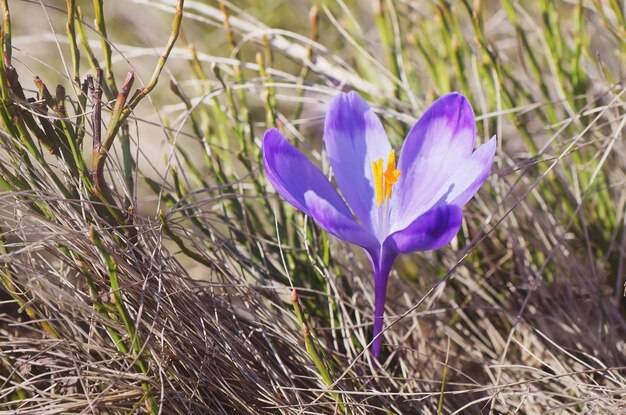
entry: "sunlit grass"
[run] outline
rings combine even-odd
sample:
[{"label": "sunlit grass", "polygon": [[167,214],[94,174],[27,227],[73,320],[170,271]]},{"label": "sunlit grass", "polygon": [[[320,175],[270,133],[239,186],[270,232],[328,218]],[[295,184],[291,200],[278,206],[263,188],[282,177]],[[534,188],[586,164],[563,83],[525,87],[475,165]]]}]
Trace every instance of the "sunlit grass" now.
[{"label": "sunlit grass", "polygon": [[[186,1],[181,25],[176,24],[176,0],[138,0],[57,4],[5,0],[2,46],[6,58],[0,66],[0,164],[1,208],[0,401],[9,412],[40,413],[378,413],[619,413],[624,410],[626,338],[624,311],[626,111],[622,71],[626,62],[626,17],[620,1],[448,2],[375,1],[371,2],[212,2]],[[325,106],[338,90],[358,90],[378,112],[395,147],[433,99],[454,89],[469,97],[476,112],[480,143],[497,134],[499,146],[491,176],[477,197],[466,208],[463,229],[450,246],[439,252],[403,256],[389,282],[384,355],[379,368],[368,353],[373,315],[373,278],[362,253],[329,236],[279,198],[265,180],[259,141],[266,129],[275,126],[330,174],[321,139]],[[133,87],[121,94],[129,70],[134,70]]]}]

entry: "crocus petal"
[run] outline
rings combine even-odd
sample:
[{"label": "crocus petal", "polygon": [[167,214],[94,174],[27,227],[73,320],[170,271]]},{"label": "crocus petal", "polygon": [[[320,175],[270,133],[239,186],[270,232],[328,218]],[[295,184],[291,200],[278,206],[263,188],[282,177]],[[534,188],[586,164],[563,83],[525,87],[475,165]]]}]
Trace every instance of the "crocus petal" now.
[{"label": "crocus petal", "polygon": [[459,167],[442,188],[445,194],[437,198],[440,203],[452,204],[462,206],[468,202],[477,192],[485,181],[488,175],[494,160],[496,149],[496,137],[494,136],[486,143],[482,145],[464,162]]},{"label": "crocus petal", "polygon": [[391,148],[381,122],[366,102],[354,91],[345,94],[341,93],[332,99],[329,106],[325,122],[324,137],[326,148],[335,179],[343,196],[363,226],[372,230],[377,208],[372,168],[372,163],[382,157],[386,161],[389,156]]},{"label": "crocus petal", "polygon": [[443,205],[432,209],[420,216],[404,229],[396,232],[389,236],[384,243],[383,250],[388,250],[392,252],[404,253],[416,251],[431,250],[439,249],[449,243],[459,231],[463,219],[461,207],[455,205]]},{"label": "crocus petal", "polygon": [[266,132],[263,141],[263,159],[267,177],[279,194],[291,204],[316,220],[323,229],[336,236],[349,242],[368,247],[373,237],[361,227],[356,221],[348,208],[332,185],[320,170],[298,150],[285,139],[277,129],[271,129]]},{"label": "crocus petal", "polygon": [[396,197],[393,204],[391,223],[391,231],[403,229],[419,216],[431,208],[436,202],[435,196],[439,193],[441,187],[454,173],[462,162],[471,155],[475,140],[476,130],[473,109],[465,97],[457,93],[451,93],[440,98],[432,104],[408,134],[401,151],[398,165],[401,175],[394,189]]},{"label": "crocus petal", "polygon": [[328,200],[321,197],[313,190],[305,191],[304,195],[306,206],[309,211],[309,215],[314,218],[321,228],[330,233],[342,239],[369,249],[378,244],[376,238],[355,221],[353,217],[347,220],[344,214],[338,210],[336,206],[329,202]]}]

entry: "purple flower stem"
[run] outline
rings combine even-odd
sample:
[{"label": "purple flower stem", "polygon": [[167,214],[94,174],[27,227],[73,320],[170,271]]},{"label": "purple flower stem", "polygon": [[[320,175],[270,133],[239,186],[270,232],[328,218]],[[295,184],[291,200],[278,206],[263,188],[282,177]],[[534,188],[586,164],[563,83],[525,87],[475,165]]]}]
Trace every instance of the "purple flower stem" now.
[{"label": "purple flower stem", "polygon": [[387,285],[389,274],[389,270],[379,270],[375,270],[375,298],[374,321],[373,338],[374,340],[371,347],[372,353],[376,360],[380,360],[382,345],[383,335],[378,335],[382,332],[384,317],[384,310],[386,297]]},{"label": "purple flower stem", "polygon": [[380,335],[383,328],[385,300],[386,300],[387,285],[391,268],[397,257],[397,253],[393,253],[386,249],[384,254],[382,250],[373,256],[370,252],[370,259],[374,273],[375,291],[374,325],[373,334],[373,342],[371,346],[371,351],[376,361],[380,360],[382,347],[383,335]]}]

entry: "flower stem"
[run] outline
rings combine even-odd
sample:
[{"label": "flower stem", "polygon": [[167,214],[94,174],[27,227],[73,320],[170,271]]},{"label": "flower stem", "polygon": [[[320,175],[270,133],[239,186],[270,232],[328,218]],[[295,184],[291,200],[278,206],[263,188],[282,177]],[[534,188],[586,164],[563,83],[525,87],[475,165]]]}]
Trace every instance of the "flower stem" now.
[{"label": "flower stem", "polygon": [[380,359],[383,337],[381,334],[383,328],[384,312],[388,279],[391,266],[386,264],[377,264],[373,263],[375,282],[375,300],[374,319],[373,340],[371,348],[372,354],[378,362]]}]

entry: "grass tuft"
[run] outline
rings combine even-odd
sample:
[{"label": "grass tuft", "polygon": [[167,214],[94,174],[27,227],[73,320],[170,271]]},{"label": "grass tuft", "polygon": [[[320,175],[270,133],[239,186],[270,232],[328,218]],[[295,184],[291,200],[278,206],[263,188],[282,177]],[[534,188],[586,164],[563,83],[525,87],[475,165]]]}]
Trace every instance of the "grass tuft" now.
[{"label": "grass tuft", "polygon": [[[626,29],[623,6],[619,1],[519,2],[377,0],[371,4],[341,0],[313,6],[308,2],[137,0],[58,5],[4,1],[0,49],[0,406],[9,413],[63,413],[300,414],[621,413],[626,411],[625,227],[626,197],[625,97]],[[498,135],[497,161],[486,185],[466,208],[463,229],[450,246],[435,253],[404,255],[391,276],[384,333],[385,353],[378,365],[367,352],[373,320],[373,278],[363,253],[329,236],[275,195],[264,176],[260,148],[263,131],[276,126],[329,173],[321,139],[325,105],[338,90],[358,90],[381,116],[394,146],[399,147],[407,131],[433,99],[453,89],[468,95],[476,110],[479,143]]]}]

